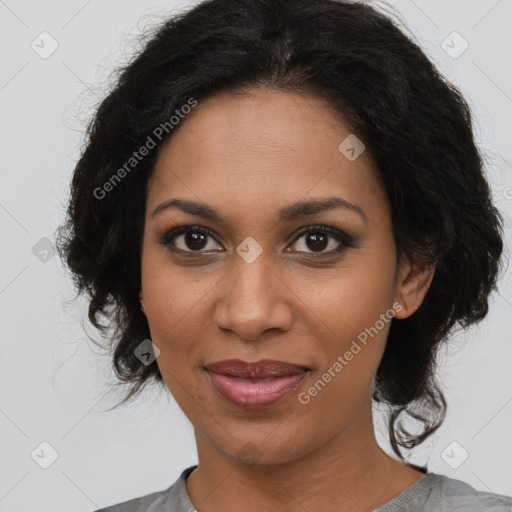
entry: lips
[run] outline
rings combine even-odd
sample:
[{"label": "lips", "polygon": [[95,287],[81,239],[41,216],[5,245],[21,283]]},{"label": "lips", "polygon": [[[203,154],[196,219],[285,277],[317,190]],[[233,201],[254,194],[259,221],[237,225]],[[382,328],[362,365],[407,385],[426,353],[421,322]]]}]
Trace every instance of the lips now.
[{"label": "lips", "polygon": [[207,365],[205,369],[209,375],[210,381],[217,392],[230,402],[242,408],[258,408],[270,406],[282,400],[293,392],[301,383],[310,370],[303,366],[282,361],[266,360],[250,363],[239,360],[226,360]]},{"label": "lips", "polygon": [[307,367],[296,364],[274,360],[263,360],[251,363],[236,359],[231,359],[217,362],[207,365],[206,369],[217,374],[249,379],[260,379],[270,377],[276,377],[301,374],[305,371],[309,370]]}]

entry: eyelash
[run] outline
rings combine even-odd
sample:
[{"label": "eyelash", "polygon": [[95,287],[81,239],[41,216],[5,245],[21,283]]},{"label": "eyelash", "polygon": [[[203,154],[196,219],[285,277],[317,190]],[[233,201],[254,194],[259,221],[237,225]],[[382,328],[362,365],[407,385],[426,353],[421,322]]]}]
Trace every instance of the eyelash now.
[{"label": "eyelash", "polygon": [[[330,236],[340,243],[340,247],[336,249],[326,252],[310,253],[302,251],[297,252],[311,256],[317,257],[326,256],[331,256],[335,253],[339,253],[348,248],[354,248],[356,245],[356,238],[343,232],[338,229],[322,225],[313,225],[302,229],[295,236],[291,244],[294,244],[305,235],[311,233],[321,233]],[[167,247],[172,251],[191,255],[193,257],[204,253],[201,251],[185,251],[172,246],[171,241],[178,235],[192,232],[204,234],[216,240],[215,236],[210,229],[199,226],[188,225],[175,228],[165,232],[161,238],[159,243]]]}]

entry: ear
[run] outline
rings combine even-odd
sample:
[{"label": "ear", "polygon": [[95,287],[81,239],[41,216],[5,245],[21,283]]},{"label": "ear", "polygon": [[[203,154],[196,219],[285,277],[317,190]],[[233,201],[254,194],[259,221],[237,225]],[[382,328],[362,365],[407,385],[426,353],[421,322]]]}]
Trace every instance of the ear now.
[{"label": "ear", "polygon": [[141,309],[143,313],[145,313],[144,309],[145,307],[143,295],[143,293],[142,286],[139,292],[139,300],[141,305]]},{"label": "ear", "polygon": [[427,264],[411,262],[408,257],[402,256],[400,260],[396,283],[395,296],[395,303],[397,302],[403,307],[395,311],[395,318],[406,318],[412,315],[421,304],[429,288],[434,276],[435,270],[435,263],[431,264]]}]

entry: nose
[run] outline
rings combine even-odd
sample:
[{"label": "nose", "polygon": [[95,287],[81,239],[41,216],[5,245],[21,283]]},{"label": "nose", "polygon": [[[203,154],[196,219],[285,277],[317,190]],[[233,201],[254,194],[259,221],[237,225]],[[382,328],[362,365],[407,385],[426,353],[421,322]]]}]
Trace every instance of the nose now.
[{"label": "nose", "polygon": [[214,323],[220,329],[232,331],[242,339],[251,341],[259,339],[269,330],[288,331],[293,324],[293,293],[286,284],[286,279],[279,270],[277,264],[273,266],[263,254],[250,264],[236,254],[235,260],[220,284],[220,294],[217,301],[214,313]]}]

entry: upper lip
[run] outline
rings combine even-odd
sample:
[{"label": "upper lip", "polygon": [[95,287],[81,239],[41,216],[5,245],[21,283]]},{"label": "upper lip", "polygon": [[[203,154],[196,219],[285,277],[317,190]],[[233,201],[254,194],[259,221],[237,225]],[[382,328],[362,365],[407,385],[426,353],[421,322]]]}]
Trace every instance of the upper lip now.
[{"label": "upper lip", "polygon": [[233,359],[229,360],[224,360],[212,363],[205,366],[206,369],[212,372],[223,375],[229,375],[241,378],[251,378],[256,379],[261,378],[282,376],[300,374],[310,369],[306,367],[298,364],[275,360],[262,360],[254,362],[248,362],[238,359]]}]

